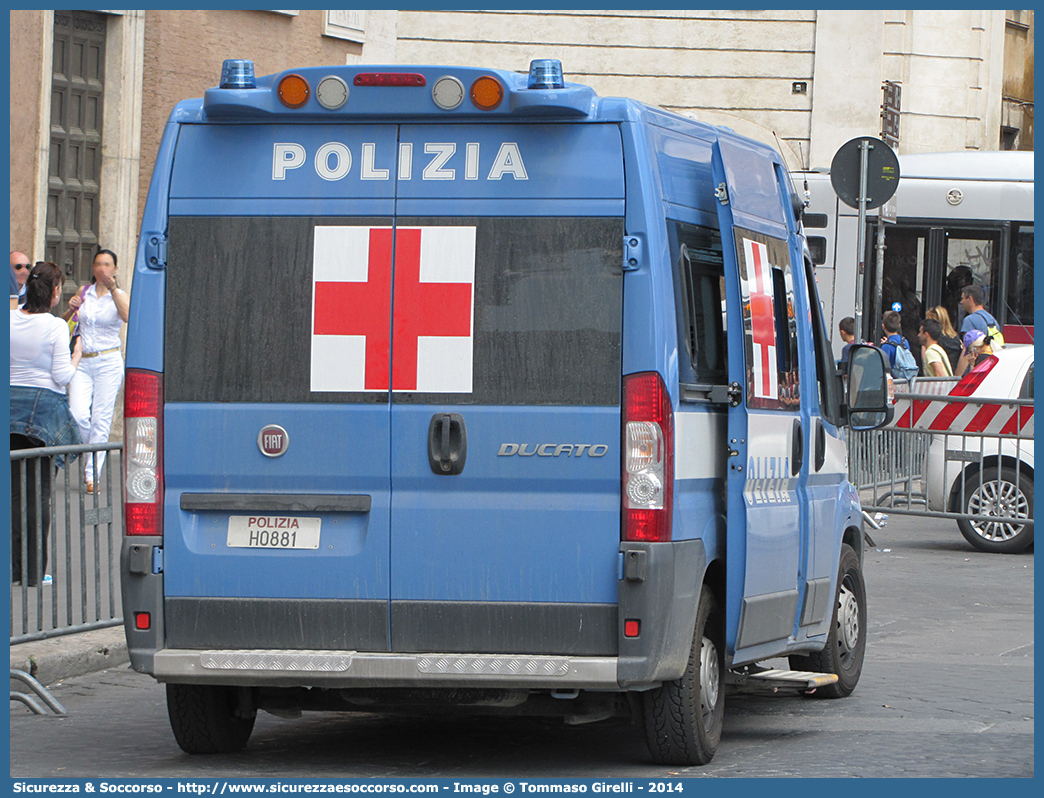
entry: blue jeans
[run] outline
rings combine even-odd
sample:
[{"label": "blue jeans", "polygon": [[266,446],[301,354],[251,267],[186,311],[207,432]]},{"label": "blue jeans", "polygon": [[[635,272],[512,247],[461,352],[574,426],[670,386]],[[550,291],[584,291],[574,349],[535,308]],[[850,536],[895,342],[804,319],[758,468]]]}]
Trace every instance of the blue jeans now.
[{"label": "blue jeans", "polygon": [[[12,580],[17,582],[23,579],[22,540],[26,543],[25,580],[29,586],[36,586],[46,571],[51,510],[52,484],[56,467],[64,465],[64,454],[56,458],[44,457],[11,462],[11,502]],[[47,389],[11,386],[11,451],[40,447],[76,445],[80,443],[79,431],[70,411],[66,396]],[[21,525],[24,502],[25,528]]]},{"label": "blue jeans", "polygon": [[[36,587],[47,569],[53,476],[56,471],[53,457],[36,457],[11,461],[11,500],[12,516],[11,520],[12,582],[21,582],[23,578],[23,561],[25,565],[26,585]],[[12,432],[11,437],[11,451],[40,447],[39,440]],[[22,542],[24,536],[26,551],[23,559]],[[22,517],[23,505],[25,514],[24,535]]]}]

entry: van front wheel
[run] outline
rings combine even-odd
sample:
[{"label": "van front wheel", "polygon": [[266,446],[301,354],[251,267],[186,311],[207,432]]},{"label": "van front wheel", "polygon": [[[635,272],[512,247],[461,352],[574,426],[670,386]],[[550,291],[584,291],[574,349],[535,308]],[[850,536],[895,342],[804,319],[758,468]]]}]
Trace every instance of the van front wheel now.
[{"label": "van front wheel", "polygon": [[237,700],[237,689],[233,687],[208,685],[168,684],[166,688],[169,720],[177,743],[186,753],[195,754],[229,753],[239,751],[246,746],[254,725],[255,717],[242,717],[236,714]]},{"label": "van front wheel", "polygon": [[691,650],[686,670],[680,679],[664,683],[661,687],[642,693],[642,719],[648,748],[655,763],[669,765],[701,765],[709,763],[717,750],[722,730],[724,710],[724,625],[717,601],[709,588],[704,586],[701,593]]}]

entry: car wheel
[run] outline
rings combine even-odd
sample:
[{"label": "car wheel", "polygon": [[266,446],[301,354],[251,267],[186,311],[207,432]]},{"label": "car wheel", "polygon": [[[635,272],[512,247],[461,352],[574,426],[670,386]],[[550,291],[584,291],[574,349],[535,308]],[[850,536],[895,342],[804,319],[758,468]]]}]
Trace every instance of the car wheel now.
[{"label": "car wheel", "polygon": [[649,750],[655,763],[667,765],[703,765],[709,763],[717,750],[722,730],[724,710],[724,623],[716,600],[710,588],[704,586],[701,593],[691,650],[686,670],[680,679],[664,683],[661,687],[642,693],[642,721]]},{"label": "car wheel", "polygon": [[229,753],[241,750],[246,746],[254,725],[255,717],[240,717],[236,712],[237,689],[233,687],[208,685],[168,684],[166,688],[169,720],[177,743],[186,753],[197,754]]},{"label": "car wheel", "polygon": [[825,649],[806,655],[793,655],[788,658],[792,669],[797,670],[837,674],[838,682],[818,689],[811,696],[819,698],[838,698],[851,695],[859,680],[866,649],[867,613],[865,585],[860,560],[854,549],[847,544],[842,544],[839,568],[838,586],[831,628]]},{"label": "car wheel", "polygon": [[964,485],[964,506],[957,509],[962,512],[981,516],[981,519],[960,519],[958,523],[961,533],[972,546],[984,552],[999,553],[1014,553],[1022,551],[1033,544],[1033,527],[1018,521],[1033,518],[1033,482],[1028,473],[1018,473],[1010,467],[991,467],[971,476]]}]

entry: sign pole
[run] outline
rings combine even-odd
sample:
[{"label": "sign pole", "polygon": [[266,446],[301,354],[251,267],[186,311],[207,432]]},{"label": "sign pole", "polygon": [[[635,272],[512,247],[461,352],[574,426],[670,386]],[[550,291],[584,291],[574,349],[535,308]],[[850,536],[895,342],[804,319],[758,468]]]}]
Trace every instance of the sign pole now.
[{"label": "sign pole", "polygon": [[863,289],[865,266],[867,179],[868,156],[871,143],[864,139],[859,141],[860,159],[860,168],[858,202],[858,253],[857,260],[858,266],[856,286],[855,309],[855,343],[863,343],[862,325],[863,307]]},{"label": "sign pole", "polygon": [[863,305],[867,235],[866,224],[867,210],[879,207],[894,195],[900,177],[898,161],[892,149],[882,140],[871,137],[859,137],[846,142],[838,151],[832,160],[830,174],[831,184],[840,200],[850,207],[858,209],[857,267],[855,297],[855,340],[860,343],[864,342],[863,331]]},{"label": "sign pole", "polygon": [[[874,306],[870,309],[875,318],[880,318],[883,313],[883,275],[886,246],[886,222],[895,223],[897,214],[893,196],[880,207],[878,216],[876,254]],[[882,108],[882,139],[893,151],[898,151],[900,130],[901,86],[891,81],[885,81],[883,88],[884,94]]]},{"label": "sign pole", "polygon": [[[881,140],[895,151],[899,152],[899,133],[900,109],[902,102],[902,87],[890,80],[884,80],[884,100],[881,104]],[[875,281],[874,308],[875,318],[880,319],[884,309],[884,253],[885,249],[884,230],[885,221],[895,225],[897,212],[894,197],[883,204],[877,214],[877,265],[874,272]]]}]

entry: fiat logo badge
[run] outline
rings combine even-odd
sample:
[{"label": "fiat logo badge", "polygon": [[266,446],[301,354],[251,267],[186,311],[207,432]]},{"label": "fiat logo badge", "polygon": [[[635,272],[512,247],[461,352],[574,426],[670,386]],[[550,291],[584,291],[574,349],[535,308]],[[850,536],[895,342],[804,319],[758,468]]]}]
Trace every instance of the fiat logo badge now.
[{"label": "fiat logo badge", "polygon": [[264,456],[272,458],[278,457],[284,454],[288,447],[289,441],[288,434],[285,429],[277,425],[267,425],[261,429],[258,435],[257,442],[258,447]]}]

